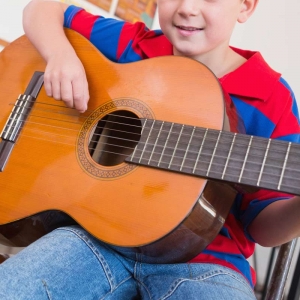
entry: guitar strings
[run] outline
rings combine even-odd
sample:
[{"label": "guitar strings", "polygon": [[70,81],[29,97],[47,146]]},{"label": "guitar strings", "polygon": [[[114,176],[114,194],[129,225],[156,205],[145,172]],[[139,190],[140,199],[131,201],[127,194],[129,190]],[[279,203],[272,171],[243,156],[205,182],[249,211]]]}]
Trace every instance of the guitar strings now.
[{"label": "guitar strings", "polygon": [[[46,109],[42,109],[34,107],[34,110],[37,110],[49,112],[50,111],[54,113],[66,115],[66,116],[77,117],[81,119],[86,119],[90,116],[84,116],[78,113],[75,108],[70,108],[56,104],[52,104],[38,101],[26,100],[29,102],[33,102],[37,104],[41,104],[43,105],[57,107],[69,110],[72,110],[77,112],[77,114],[70,114],[70,112],[52,111]],[[136,120],[137,118],[130,117],[122,115],[122,116],[112,113],[108,114],[115,117],[122,118],[130,120]],[[105,122],[114,124],[125,125],[131,127],[138,127],[138,126],[126,123],[123,123],[106,120]],[[240,146],[248,146],[249,141],[247,139],[245,144],[239,142],[235,142],[235,145]],[[287,151],[281,151],[276,149],[272,149],[273,153],[281,154],[285,154]],[[244,137],[246,139],[250,138],[250,135],[239,133],[238,134],[240,138]],[[265,147],[251,146],[251,149],[261,150],[265,150]],[[222,131],[222,135],[233,135],[233,133],[229,131]],[[65,121],[60,119],[48,118],[48,119],[66,122],[67,123],[72,123],[69,121]],[[121,131],[127,133],[138,135],[140,134],[129,131]],[[198,135],[194,135],[194,138],[203,138],[203,136]],[[208,141],[216,141],[216,139],[205,138]],[[94,129],[105,129],[97,125]],[[86,113],[90,113],[94,112],[94,110],[87,110]],[[35,117],[46,118],[42,116],[30,115]],[[17,107],[21,107],[15,104],[11,103],[9,104]],[[273,143],[277,142],[280,140],[272,139]],[[40,123],[40,125],[49,126],[48,124]],[[121,130],[109,128],[110,130],[119,131]],[[75,124],[82,125],[82,123],[71,122]],[[68,129],[68,128],[61,127],[57,126],[57,128]],[[199,128],[205,129],[206,128],[199,126],[195,126]],[[187,134],[183,133],[182,136],[190,136]],[[31,121],[22,121],[25,123],[29,123]],[[170,139],[169,141],[173,141],[176,142],[177,140]],[[292,162],[299,163],[298,161],[294,161],[290,160]],[[162,130],[162,132],[169,132],[166,130]],[[101,134],[94,133],[96,136]],[[193,125],[185,125],[188,126],[193,127]],[[263,138],[264,140],[268,140],[268,138]],[[183,125],[184,124],[176,123],[179,125]],[[288,143],[286,140],[282,142]],[[73,130],[77,132],[76,128]],[[255,138],[259,138],[257,135]],[[232,144],[229,141],[228,144]],[[258,157],[264,157],[263,155]],[[226,145],[223,141],[222,143]],[[297,143],[292,143],[295,145]],[[274,158],[276,157],[268,156]],[[61,100],[57,100],[58,102]],[[185,145],[188,146],[188,144]]]},{"label": "guitar strings", "polygon": [[[130,156],[125,154],[106,150],[99,150],[104,153],[108,153],[127,157]],[[262,177],[261,181],[261,185],[265,184],[274,185],[274,181],[269,181],[263,178]],[[293,185],[284,184],[280,185],[283,186],[289,189],[294,188],[299,186],[299,184]],[[278,175],[271,173],[264,172],[264,175],[270,175],[271,177],[280,178],[280,175]],[[252,181],[255,179],[245,176],[243,176],[243,180],[248,181]],[[290,180],[298,180],[293,177],[285,176],[285,179]],[[45,140],[48,141],[50,140],[24,135],[23,136],[34,138],[41,140]],[[223,173],[221,172],[217,172],[213,170],[209,174],[213,173],[219,175]],[[175,167],[181,167],[181,165],[175,163],[171,164]],[[57,143],[74,146],[72,144],[60,142],[57,142]],[[206,178],[211,178],[208,176],[202,175],[198,175],[199,177]],[[231,166],[230,169],[240,170],[240,169],[233,166]],[[241,182],[237,183],[235,180],[234,183],[239,184],[248,184],[245,182]],[[199,168],[194,169],[197,171],[201,171],[203,169]],[[213,163],[213,165],[221,166],[221,164]],[[245,168],[244,170],[247,171],[247,170],[252,172],[253,174],[253,171]],[[155,160],[151,160],[158,163],[159,161]],[[224,176],[224,181],[226,181],[226,176]],[[226,157],[216,156],[214,157],[219,157],[224,158]],[[192,173],[184,173],[187,174],[193,175]],[[199,160],[199,164],[200,163],[204,161]],[[293,170],[297,172],[299,171],[297,170]],[[217,180],[220,177],[216,177]],[[286,170],[289,170],[287,167]],[[259,173],[258,171],[255,173]],[[209,162],[204,162],[207,163]],[[254,185],[249,185],[252,186]]]},{"label": "guitar strings", "polygon": [[[101,152],[113,154],[118,155],[125,156],[127,157],[128,155],[122,153],[105,150],[100,150]],[[280,178],[280,175],[275,175],[277,174],[265,172],[264,175],[268,175],[276,178]],[[255,180],[252,178],[243,176],[243,180]],[[262,179],[262,183],[273,183],[275,182],[264,180],[266,179]],[[228,169],[239,170],[240,172],[240,169],[233,166],[229,166],[231,167]],[[181,165],[174,163],[171,165],[174,167],[180,167]],[[208,174],[214,173],[215,174],[221,174],[221,172],[212,171]],[[207,164],[209,163],[200,159],[199,159],[198,164],[203,162]],[[285,176],[285,179],[296,179],[293,177]],[[291,185],[289,185],[289,186],[285,184],[285,187],[295,187]],[[155,163],[157,163],[160,161],[154,160],[151,161]],[[210,156],[207,154],[203,153],[202,156]],[[200,168],[196,168],[196,171],[203,170]],[[254,171],[254,173],[259,174],[259,171]],[[245,168],[244,172],[250,169]],[[218,165],[217,163],[213,163],[213,165]],[[151,153],[151,151],[144,151],[147,152]],[[180,157],[176,157],[182,159],[181,155]],[[266,164],[265,166],[271,166],[267,164]],[[251,169],[251,171],[253,175],[253,171]],[[230,174],[224,174],[227,175],[231,176],[230,175]],[[115,145],[116,146],[120,147],[121,146]],[[217,157],[221,157],[221,156],[215,156]],[[191,160],[187,158],[186,160]],[[233,160],[238,161],[238,160],[233,159]],[[225,176],[224,181],[226,178],[226,176]],[[298,172],[297,170],[294,171]],[[226,158],[224,157],[222,157],[222,158]],[[171,155],[166,155],[169,156]]]},{"label": "guitar strings", "polygon": [[[77,117],[80,118],[87,119],[89,116],[86,117],[79,113],[75,114],[65,113],[67,112],[56,111],[44,109],[45,108],[42,109],[34,107],[34,110],[38,110],[48,112],[52,112],[56,114],[63,114],[67,116]],[[67,108],[69,107],[59,105],[42,102],[37,101],[27,100],[29,102],[33,102],[37,104],[44,104],[42,105],[57,107],[65,109],[77,111],[76,110],[75,108]],[[109,116],[114,116],[120,118],[128,119],[131,120],[135,120],[139,118],[136,118],[126,116],[110,113],[109,112]],[[138,127],[135,125],[130,124],[126,123],[123,123],[106,120],[106,122],[110,122],[116,124],[124,125],[134,127]],[[251,136],[246,134],[240,133],[238,133],[240,137],[245,135],[245,139],[246,138]],[[223,131],[222,130],[223,134],[233,134],[233,132]],[[15,107],[23,107],[17,105],[13,103],[8,104],[11,105]],[[47,118],[52,120],[63,121],[61,119]],[[44,118],[46,117],[42,116],[30,115],[32,116]],[[254,147],[257,149],[266,149],[263,147]],[[94,112],[94,110],[88,110],[85,112]],[[195,127],[192,125],[185,125],[186,127],[190,126],[191,127]],[[199,128],[201,128],[205,129],[206,128],[199,126],[195,126]],[[15,113],[21,115],[26,115],[23,113]],[[236,143],[236,145],[243,145],[245,144],[240,144]],[[263,138],[264,140],[268,140],[268,138]],[[279,140],[273,139],[273,140],[274,142]],[[284,153],[286,152],[282,151],[278,153]],[[179,125],[183,125],[184,124],[176,123]],[[161,131],[167,132],[169,131],[163,130]],[[188,134],[183,134],[184,137],[184,135],[188,136]],[[41,123],[41,125],[47,125],[42,123]],[[133,135],[133,132],[126,132],[128,133],[132,133]],[[254,137],[258,138],[260,137],[256,136]],[[70,122],[68,121],[64,121],[65,122]],[[198,137],[202,137],[200,136],[195,136]],[[59,101],[61,100],[56,100]],[[155,120],[158,121],[160,120]]]},{"label": "guitar strings", "polygon": [[[232,158],[231,159],[232,163],[233,162],[235,161],[240,162],[244,160],[239,160]],[[217,155],[214,157],[219,158],[226,158],[223,156],[219,156]],[[254,164],[261,166],[261,164],[259,163],[254,162]],[[176,157],[176,156],[175,154],[174,158],[180,158],[180,159],[183,157],[179,156],[181,157]],[[177,149],[180,150],[184,151],[187,149],[179,149],[181,148]],[[285,169],[289,170],[293,170],[294,169],[288,168]],[[116,145],[115,146],[121,147],[123,146]],[[209,150],[213,148],[205,148]],[[274,168],[280,169],[280,167],[276,167]],[[119,155],[124,155],[121,153],[119,153]],[[102,151],[100,150],[95,150],[98,151]],[[266,166],[269,166],[267,163]],[[202,154],[202,156],[204,155],[206,154]],[[208,154],[205,156],[209,156]],[[252,164],[253,166],[253,162],[251,162]],[[246,171],[249,169],[245,169]],[[132,150],[135,148],[130,149]],[[294,171],[298,172],[297,170]],[[59,135],[62,136],[64,135]],[[150,152],[152,151],[147,151]],[[110,137],[109,135],[108,137]],[[66,144],[65,142],[64,144]],[[267,174],[266,172],[265,174]],[[191,151],[190,152],[191,154]]]},{"label": "guitar strings", "polygon": [[[78,122],[72,122],[59,119],[59,120],[52,118],[47,118],[43,116],[36,116],[34,117],[39,117],[54,120],[60,121],[68,123],[79,124]],[[129,126],[135,126],[136,128],[136,125],[134,125],[126,123],[115,122],[107,120],[105,121],[107,122]],[[136,118],[132,118],[130,117],[111,114],[110,115],[111,115],[117,116],[118,118],[135,119],[136,121]],[[74,116],[82,118],[88,118],[80,115],[69,114],[65,114],[69,116]],[[67,128],[63,127],[53,126],[52,127],[60,128],[68,130],[72,130],[72,129]],[[31,122],[33,123],[41,125],[50,126],[52,126],[47,124],[41,123]],[[284,151],[273,150],[273,152],[282,153],[287,153]],[[247,144],[235,143],[237,145],[247,146],[248,142]],[[260,147],[253,147],[253,149],[264,149],[266,148]],[[50,104],[52,106],[58,106],[61,108],[68,108],[62,106]],[[229,132],[223,131],[223,134],[231,134],[233,133]],[[216,141],[216,139],[209,139],[207,138],[208,141]],[[109,128],[110,130],[115,131],[120,131],[115,129]],[[202,138],[202,136],[199,136],[195,135],[194,138],[198,137]],[[64,114],[66,113],[60,112],[56,112],[56,111],[53,113],[60,113]],[[188,146],[190,144],[181,144],[184,146]],[[184,151],[187,149],[179,149],[181,148],[177,149],[180,150]],[[127,132],[128,133],[133,134],[137,134],[132,132]],[[292,162],[298,163],[298,161],[289,161]],[[227,143],[223,141],[222,140],[223,145]],[[28,123],[31,121],[22,121]],[[177,141],[171,139],[168,141]],[[37,103],[41,104],[45,103],[39,102]],[[73,131],[77,131],[75,128]],[[272,155],[268,157],[272,158]],[[97,135],[102,135],[100,134],[94,134]],[[121,131],[125,133],[126,133],[125,131]],[[229,142],[226,144],[230,144],[230,142]],[[127,141],[131,141],[129,140],[127,139]],[[211,148],[209,149],[213,149],[215,148]],[[261,156],[259,157],[263,157],[265,156]],[[35,115],[30,115],[33,116]],[[112,136],[107,136],[110,137]]]},{"label": "guitar strings", "polygon": [[[164,153],[163,156],[169,158],[181,159],[185,161],[195,162],[195,159],[187,157],[169,154]],[[123,146],[117,144],[113,144],[105,142],[101,142],[97,141],[99,144],[112,146],[130,150],[134,151],[135,147],[131,147]],[[198,164],[201,163],[209,164],[211,160],[201,160],[200,158],[206,157],[211,158],[211,155],[203,152],[201,152],[199,158],[196,163]],[[161,155],[162,153],[144,149],[143,151],[139,149],[141,151],[147,154],[154,154]],[[108,150],[99,149],[88,147],[89,150],[93,150],[100,153],[103,152],[109,152]],[[272,167],[272,169],[277,169],[281,170],[281,167],[272,165],[265,162],[265,167]],[[261,166],[261,162],[251,161],[246,161],[252,165]],[[124,156],[128,157],[130,155],[119,152],[110,152],[116,155]],[[245,161],[243,160],[237,159],[233,157],[229,159],[234,162],[240,163]],[[219,155],[214,155],[213,158],[218,158],[225,159],[228,157]],[[299,172],[300,164],[298,169],[286,168],[286,170]],[[199,153],[195,151],[187,151],[189,155],[190,154],[195,154],[195,156]],[[177,148],[175,153],[179,150],[186,153],[186,149]],[[245,169],[245,171],[250,171],[253,173],[260,173],[260,171],[253,171],[249,169]],[[140,143],[140,145],[145,145],[154,146],[154,144],[144,143]],[[230,165],[231,169],[239,170],[241,169]],[[206,150],[214,150],[216,148],[207,147]],[[224,165],[212,162],[213,165],[220,166]],[[263,173],[266,175],[275,175],[272,173]],[[151,163],[152,162],[158,162],[160,161],[151,159]],[[150,160],[147,158],[143,158],[143,154],[141,159]],[[181,166],[178,164],[174,164],[174,166]],[[166,148],[174,150],[173,148],[167,147]],[[183,166],[184,167],[188,168],[188,166]],[[105,135],[109,138],[110,136]],[[163,163],[167,163],[166,161]]]},{"label": "guitar strings", "polygon": [[[78,132],[78,130],[64,127],[60,127],[47,124],[34,122],[30,121],[25,121],[26,123],[46,126],[71,131]],[[92,136],[100,136],[113,138],[125,141],[126,142],[137,142],[134,140],[126,139],[119,137],[112,136],[103,134],[96,134],[96,133]],[[135,136],[140,134],[136,133],[120,130],[109,128],[109,130],[118,132],[134,134]],[[182,151],[186,151],[186,147],[193,146],[193,144],[189,144],[181,143],[180,146],[186,146],[185,149],[178,147],[177,150]],[[281,162],[281,160],[276,160],[276,156],[268,155],[268,158],[271,158],[278,162]],[[230,142],[220,141],[219,144],[228,145],[232,144]],[[204,140],[209,141],[216,142],[217,139],[207,138]],[[297,164],[299,161],[294,160],[290,159],[289,162]],[[55,134],[55,136],[68,137],[68,136],[61,134]],[[96,129],[105,129],[106,127],[101,126],[97,126]],[[44,132],[40,130],[30,128],[31,131]],[[102,151],[95,148],[89,147],[89,151],[90,150]],[[241,145],[246,146],[249,144],[234,143],[238,146]],[[273,152],[282,153],[287,153],[283,151],[273,150]],[[258,147],[251,147],[254,149],[259,149],[261,150],[266,148]],[[173,139],[169,139],[168,142],[175,142],[178,140]],[[210,147],[206,147],[207,150],[213,150],[217,147],[212,148]],[[257,155],[254,157],[262,158],[265,156],[263,155]],[[220,156],[216,155],[215,157],[220,158],[226,158],[226,156]],[[188,153],[192,154],[197,152],[189,150]],[[130,147],[119,146],[121,145],[114,145],[123,148],[128,148]],[[242,160],[231,159],[238,162],[244,161]],[[148,143],[146,144],[150,146],[154,146],[154,144]],[[252,162],[253,164],[260,165],[260,163]],[[91,139],[91,142],[98,142],[95,140]],[[166,149],[174,149],[170,147],[166,147]],[[123,124],[118,122],[119,126]],[[140,142],[140,146],[144,144]],[[117,123],[115,122],[108,121],[112,123]],[[131,150],[132,150],[136,147],[132,147]],[[122,155],[121,151],[119,155]],[[127,125],[129,124],[124,124]],[[101,143],[104,144],[106,143]],[[114,144],[109,144],[112,145]],[[156,153],[158,152],[153,152]]]},{"label": "guitar strings", "polygon": [[[258,180],[245,176],[242,177],[243,181],[239,183],[242,184],[249,184],[249,181]],[[274,184],[274,182],[272,181],[267,180],[263,177],[260,182],[261,182],[260,186],[263,186],[263,184]],[[119,153],[106,150],[101,150],[101,152],[119,155],[125,156],[129,156],[122,153]],[[280,185],[283,186],[288,189],[294,188],[298,186],[299,186],[299,184],[293,185],[285,184]],[[277,178],[280,178],[280,175],[277,175],[272,173],[264,172],[264,175],[266,175]],[[216,174],[220,175],[223,173],[212,170],[214,171],[209,172],[209,175],[212,176],[212,174]],[[286,179],[290,181],[295,181],[295,177],[285,176],[285,180]],[[174,163],[171,165],[174,167],[181,167],[181,165]],[[232,166],[228,169],[240,170],[241,169]],[[244,171],[251,171],[253,175],[253,171],[246,168],[245,167]],[[197,171],[201,171],[202,169],[197,167],[195,170]],[[226,175],[232,175],[230,174],[225,174],[224,178],[222,179],[226,181]],[[209,176],[202,175],[199,177],[204,177],[209,178]],[[160,161],[154,160],[151,161],[154,162],[158,163]],[[203,162],[200,158],[198,164]],[[213,163],[213,165],[218,165],[217,163]],[[260,172],[256,171],[254,171],[258,174]],[[219,177],[215,178],[219,180]],[[297,172],[299,171],[295,170],[293,170]],[[192,173],[188,173],[186,174],[190,174]],[[267,165],[268,164],[264,165],[267,166]],[[288,168],[285,169],[288,170]],[[64,144],[66,143],[61,143]],[[207,163],[209,162],[204,162]]]},{"label": "guitar strings", "polygon": [[[82,125],[81,123],[76,122],[72,122],[64,120],[52,118],[48,118],[43,116],[33,115],[31,114],[32,117],[37,117],[55,121],[77,124]],[[87,119],[88,117],[80,115],[79,113],[78,115],[67,113],[54,111],[50,111],[52,112],[56,114],[63,114],[69,116]],[[126,123],[122,123],[113,121],[106,120],[105,122],[108,123],[117,124],[132,127],[138,127],[138,126]],[[74,110],[76,109],[66,107],[66,106],[55,105],[42,102],[35,102],[38,104],[42,104],[46,105],[59,107],[61,108]],[[135,120],[138,118],[127,117],[129,116],[118,115],[111,113],[108,115],[131,120]],[[226,131],[222,131],[223,135],[233,135],[233,133],[231,132]],[[250,135],[242,134],[243,133],[238,133],[240,137],[240,139],[243,135],[246,139],[250,137]],[[245,144],[239,143],[235,143],[235,145],[242,146],[248,145],[248,140],[247,143]],[[287,153],[284,151],[280,151],[272,149],[273,152],[282,153]],[[258,147],[256,146],[252,149],[257,149],[261,150],[266,148],[263,147]],[[34,108],[34,110],[38,110],[49,111],[49,110],[44,109]],[[194,135],[195,138],[202,138],[202,136],[198,135]],[[123,131],[124,133],[139,134],[132,132],[128,132]],[[46,126],[49,124],[40,123],[40,125],[44,125]],[[204,127],[198,126],[199,129],[205,129]],[[183,133],[182,136],[190,136],[187,134]],[[57,128],[68,129],[66,128],[57,126]],[[110,128],[108,129],[117,131],[116,129]],[[279,140],[273,139],[273,143]],[[22,122],[28,123],[31,121],[23,121]],[[186,127],[188,126],[193,127],[193,125],[185,125]],[[163,132],[167,132],[169,131],[163,130],[161,131]],[[102,128],[97,126],[95,129]],[[268,140],[268,138],[263,138],[264,140]],[[211,141],[215,141],[215,139],[210,139]],[[176,123],[179,125],[183,125],[184,124]],[[178,141],[176,140],[169,140],[172,141]],[[232,142],[228,142],[229,145]],[[11,103],[10,105],[15,105]],[[20,115],[25,115],[21,113]],[[17,105],[14,106],[18,107]],[[92,109],[91,112],[93,111]],[[153,129],[156,130],[158,129]],[[258,138],[260,137],[255,137]]]},{"label": "guitar strings", "polygon": [[[40,116],[32,115],[32,116],[44,118],[46,119],[60,121],[68,123],[79,124],[76,122],[72,122],[59,119],[49,118],[43,117],[45,116]],[[112,123],[116,124],[129,126],[133,126],[137,127],[137,126],[125,123],[115,122],[106,120],[106,123]],[[235,145],[240,146],[247,146],[248,142],[247,140],[247,144],[238,143],[235,143]],[[223,135],[227,135],[226,134],[232,135],[232,133],[230,132],[222,131]],[[280,153],[286,153],[285,151],[281,151],[275,150],[273,148],[273,152]],[[252,145],[252,149],[266,149],[262,147],[253,147]],[[73,130],[68,128],[62,127],[58,127],[57,125],[57,128],[71,130]],[[135,134],[137,133],[131,132],[129,132],[121,131],[125,133]],[[215,139],[211,139],[207,138],[207,141],[216,141]],[[202,136],[199,136],[195,135],[194,138],[202,138]],[[114,128],[109,128],[110,130],[114,131],[118,131],[120,130],[112,129]],[[51,125],[40,123],[40,125],[49,126]],[[169,142],[176,141],[177,140],[174,140],[170,139]],[[188,144],[181,144],[184,146],[188,146]],[[185,136],[190,136],[186,134],[182,134],[182,136],[187,135]],[[22,122],[30,123],[29,121],[24,121]],[[222,141],[223,144],[226,145],[226,142]],[[96,128],[101,129],[101,127],[97,126]],[[33,122],[30,122],[33,123],[37,124],[39,123]],[[95,134],[96,136],[102,134]],[[129,118],[130,120],[130,116],[125,118]],[[246,138],[250,137],[248,136],[244,137]],[[272,158],[272,156],[268,156],[271,158]],[[240,133],[240,137],[242,136]],[[297,161],[293,161],[291,162],[295,162]],[[116,116],[120,117],[119,115]],[[56,127],[54,126],[52,126],[52,127]],[[76,131],[75,128],[74,131]],[[227,143],[230,144],[230,142]],[[129,141],[131,140],[126,140]],[[183,150],[185,149],[180,149]]]},{"label": "guitar strings", "polygon": [[[80,113],[74,114],[58,111],[53,111],[45,109],[42,109],[34,107],[34,110],[38,110],[48,112],[52,112],[55,114],[62,114],[67,116],[76,117],[82,119],[86,119],[90,116],[84,116]],[[76,109],[64,106],[42,102],[37,101],[27,100],[29,102],[34,102],[37,104],[42,104],[48,106],[52,106],[70,110],[75,110],[77,113]],[[109,116],[113,116],[115,117],[122,118],[130,120],[134,120],[139,119],[132,117],[110,113]],[[139,127],[132,124],[116,122],[114,121],[107,120],[104,122],[109,123],[118,124],[131,127]],[[53,120],[67,122],[82,125],[81,123],[77,123],[68,121],[66,121],[59,119],[47,118]],[[241,133],[237,133],[241,139],[242,135],[246,139],[251,136],[246,134]],[[233,135],[233,132],[227,131],[222,131],[223,135]],[[284,151],[279,151],[274,149],[271,151],[278,153],[287,153]],[[256,146],[252,148],[261,150],[266,148]],[[246,144],[234,143],[239,146],[239,145],[243,146],[248,145],[248,139]],[[35,117],[46,118],[45,116],[30,115]],[[280,140],[272,139],[273,143],[280,142]],[[195,126],[200,129],[204,129],[206,128],[199,126]],[[122,131],[125,133],[137,134],[133,132],[128,132]],[[22,107],[11,103],[9,104],[18,107]],[[94,112],[94,110],[88,110],[85,112]],[[183,133],[182,136],[190,136],[187,134]],[[268,138],[261,137],[267,142]],[[203,137],[199,135],[193,136],[201,138]],[[190,126],[191,127],[195,127],[192,125],[185,125],[186,127]],[[167,132],[169,131],[163,130],[161,132]],[[97,126],[95,129],[102,128]],[[24,115],[26,114],[18,113],[17,114]],[[210,139],[211,141],[215,141],[215,139]],[[184,124],[176,123],[179,125],[183,125]],[[42,123],[39,125],[47,125]],[[282,142],[288,143],[286,140]],[[109,128],[111,130],[118,130]],[[158,119],[153,121],[159,121]],[[257,135],[255,138],[259,138]],[[175,139],[170,141],[176,141]],[[27,120],[23,122],[28,122]],[[232,142],[228,142],[229,144]],[[66,128],[61,128],[64,129]]]}]

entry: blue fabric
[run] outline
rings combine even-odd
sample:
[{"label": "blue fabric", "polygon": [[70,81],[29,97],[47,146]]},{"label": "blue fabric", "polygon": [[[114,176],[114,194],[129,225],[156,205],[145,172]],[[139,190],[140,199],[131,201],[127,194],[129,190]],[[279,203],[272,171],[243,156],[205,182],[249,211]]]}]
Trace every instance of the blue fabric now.
[{"label": "blue fabric", "polygon": [[233,264],[240,270],[244,270],[244,274],[243,274],[247,279],[251,285],[252,286],[253,286],[251,270],[250,269],[249,262],[246,260],[245,259],[243,255],[239,254],[228,254],[220,252],[214,251],[204,250],[203,253],[213,255],[219,259],[229,261]]},{"label": "blue fabric", "polygon": [[281,77],[280,80],[280,81],[289,91],[293,100],[292,111],[295,116],[298,120],[299,122],[299,112],[297,104],[294,93],[289,85],[286,81],[286,80]]},{"label": "blue fabric", "polygon": [[240,117],[241,117],[244,122],[245,129],[247,134],[250,135],[260,136],[269,138],[274,130],[275,126],[268,118],[255,107],[241,100],[237,97],[231,95],[231,99],[232,99]]},{"label": "blue fabric", "polygon": [[82,8],[74,6],[71,5],[65,12],[64,17],[64,27],[69,28],[71,27],[71,23],[73,19],[73,18],[77,13],[77,12],[81,10]]},{"label": "blue fabric", "polygon": [[11,258],[0,265],[0,299],[5,300],[29,300],[70,299],[74,300],[109,299],[123,300],[134,299],[167,299],[180,300],[184,299],[211,300],[256,300],[252,289],[243,276],[228,268],[213,264],[144,264],[125,258],[106,245],[100,242],[78,227],[60,228],[45,236],[32,244],[16,256]]},{"label": "blue fabric", "polygon": [[117,62],[117,52],[121,31],[123,27],[125,22],[124,22],[109,18],[99,18],[95,23],[92,30],[90,40],[106,57],[112,61]]}]

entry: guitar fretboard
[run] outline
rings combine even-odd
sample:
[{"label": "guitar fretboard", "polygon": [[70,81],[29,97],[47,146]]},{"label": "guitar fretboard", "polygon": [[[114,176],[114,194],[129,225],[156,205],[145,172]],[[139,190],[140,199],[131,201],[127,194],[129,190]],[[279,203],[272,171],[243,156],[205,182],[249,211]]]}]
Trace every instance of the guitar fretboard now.
[{"label": "guitar fretboard", "polygon": [[300,144],[222,131],[148,119],[143,119],[141,138],[133,153],[126,161],[142,165],[193,175],[210,179],[214,179],[268,189],[291,193],[300,196]]}]

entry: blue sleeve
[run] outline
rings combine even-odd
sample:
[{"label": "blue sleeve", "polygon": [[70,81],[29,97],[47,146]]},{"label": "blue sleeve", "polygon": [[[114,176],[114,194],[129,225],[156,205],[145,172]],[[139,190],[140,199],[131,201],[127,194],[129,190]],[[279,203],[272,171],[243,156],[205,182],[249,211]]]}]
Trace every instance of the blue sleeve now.
[{"label": "blue sleeve", "polygon": [[64,16],[64,26],[77,32],[81,34],[85,37],[102,53],[110,60],[116,62],[118,59],[118,52],[120,36],[123,27],[125,22],[111,18],[105,18],[101,16],[91,14],[87,12],[82,8],[71,5],[66,9]]}]

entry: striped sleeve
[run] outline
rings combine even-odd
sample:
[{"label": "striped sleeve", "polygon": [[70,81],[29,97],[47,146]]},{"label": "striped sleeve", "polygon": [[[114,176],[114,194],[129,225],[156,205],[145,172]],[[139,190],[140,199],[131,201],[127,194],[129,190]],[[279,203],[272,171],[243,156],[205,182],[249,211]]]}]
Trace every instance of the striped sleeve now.
[{"label": "striped sleeve", "polygon": [[[297,103],[294,94],[284,79],[281,78],[277,88],[276,88],[272,97],[274,99],[269,99],[269,106],[279,105],[282,110],[270,109],[270,115],[276,111],[277,117],[271,116],[272,121],[277,120],[272,130],[270,137],[275,139],[279,139],[296,143],[300,143],[300,134],[299,117]],[[274,191],[260,190],[256,192],[242,195],[239,196],[235,204],[239,211],[238,216],[243,225],[245,234],[250,240],[255,242],[248,232],[248,227],[255,218],[262,210],[275,201],[286,201],[293,196],[292,195]]]},{"label": "striped sleeve", "polygon": [[297,103],[295,96],[292,90],[286,81],[282,77],[280,80],[281,85],[284,86],[287,93],[287,99],[286,104],[282,111],[282,114],[279,121],[276,125],[271,137],[278,139],[292,142],[296,143],[300,143],[300,134],[299,113]]},{"label": "striped sleeve", "polygon": [[123,21],[110,18],[106,18],[88,13],[83,9],[72,5],[68,7],[65,13],[64,20],[64,26],[80,33],[93,43],[106,57],[112,61],[121,63],[137,61],[145,58],[143,52],[139,46],[139,42],[146,38],[150,38],[156,35],[156,31],[151,31],[141,22],[137,22],[133,24]]}]

